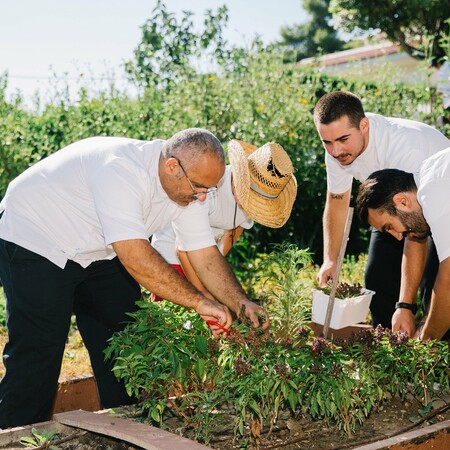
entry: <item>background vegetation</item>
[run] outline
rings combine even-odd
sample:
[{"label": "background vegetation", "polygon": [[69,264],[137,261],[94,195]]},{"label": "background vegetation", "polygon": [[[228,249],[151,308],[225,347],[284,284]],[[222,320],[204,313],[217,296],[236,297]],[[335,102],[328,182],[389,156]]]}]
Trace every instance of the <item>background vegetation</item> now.
[{"label": "background vegetation", "polygon": [[[9,182],[29,166],[73,141],[96,135],[126,136],[140,139],[167,138],[185,127],[204,127],[214,132],[225,146],[230,139],[237,138],[260,146],[269,140],[280,143],[292,158],[298,183],[298,194],[291,218],[283,228],[275,231],[256,225],[245,237],[235,257],[253,258],[257,251],[267,252],[271,243],[290,242],[301,248],[309,248],[316,262],[321,263],[321,217],[325,200],[326,182],[323,150],[312,121],[312,110],[318,98],[326,92],[344,88],[360,96],[367,111],[393,116],[417,119],[439,127],[448,134],[449,125],[439,125],[438,119],[443,116],[442,101],[430,85],[407,85],[396,82],[395,72],[379,73],[377,84],[356,78],[343,79],[324,75],[314,68],[301,70],[292,63],[285,63],[286,55],[275,46],[264,47],[256,40],[250,49],[229,48],[221,34],[228,20],[226,7],[207,12],[204,29],[195,32],[188,12],[178,21],[165,7],[163,3],[159,2],[153,14],[142,28],[142,38],[126,68],[131,81],[138,87],[139,95],[131,99],[112,84],[109,89],[92,95],[87,87],[80,90],[76,99],[70,99],[64,87],[55,88],[54,102],[41,106],[38,99],[32,112],[25,108],[19,95],[11,100],[6,98],[7,76],[0,78],[0,197],[4,193]],[[366,232],[355,220],[347,253],[356,255],[366,250]],[[199,68],[201,54],[209,59],[208,70]],[[441,41],[448,44],[448,37],[442,36]]]}]

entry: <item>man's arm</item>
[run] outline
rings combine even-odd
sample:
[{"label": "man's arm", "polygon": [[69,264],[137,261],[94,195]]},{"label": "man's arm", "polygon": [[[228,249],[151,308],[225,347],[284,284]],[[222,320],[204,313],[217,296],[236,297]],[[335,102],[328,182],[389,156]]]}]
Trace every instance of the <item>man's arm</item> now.
[{"label": "man's arm", "polygon": [[[231,310],[239,317],[242,307],[245,307],[245,314],[251,321],[254,327],[258,327],[260,323],[256,314],[264,315],[263,309],[248,299],[225,258],[220,252],[216,246],[212,246],[198,250],[187,252],[188,257],[196,273],[201,281],[207,289],[214,297]],[[268,318],[262,327],[266,329],[269,325]]]},{"label": "man's arm", "polygon": [[225,257],[242,234],[244,230],[245,229],[241,226],[237,226],[234,230],[226,230],[222,239],[223,247],[223,254]]},{"label": "man's arm", "polygon": [[440,263],[438,272],[432,294],[429,313],[420,337],[422,339],[441,339],[442,337],[450,327],[450,256]]},{"label": "man's arm", "polygon": [[[145,288],[157,295],[183,307],[194,309],[204,320],[212,320],[217,322],[227,329],[232,325],[232,318],[229,310],[225,307],[202,296],[185,278],[180,276],[162,257],[150,244],[148,240],[138,239],[119,241],[112,244],[113,248],[122,264],[134,279]],[[221,334],[221,330],[211,329],[215,337]]]},{"label": "man's arm", "polygon": [[[401,281],[399,301],[405,303],[414,304],[415,300],[423,273],[427,256],[428,243],[427,239],[419,241],[406,237],[404,245],[404,250],[402,259],[401,274]],[[399,308],[394,313],[392,317],[392,331],[403,331],[407,333],[409,337],[413,337],[416,330],[415,317],[411,310],[403,308]]]},{"label": "man's arm", "polygon": [[323,244],[324,248],[323,257],[323,263],[317,277],[320,285],[323,285],[333,278],[335,274],[337,261],[342,240],[350,201],[351,189],[342,194],[334,194],[328,191],[323,217]]},{"label": "man's arm", "polygon": [[212,300],[215,300],[211,293],[207,290],[198,277],[195,271],[190,262],[186,252],[179,250],[177,252],[177,256],[179,260],[182,267],[183,271],[187,278],[195,288],[201,292],[204,296]]},{"label": "man's arm", "polygon": [[[215,300],[211,293],[207,290],[198,277],[195,271],[190,262],[186,251],[177,250],[177,256],[179,260],[187,279],[206,297],[212,299],[210,300]],[[241,235],[244,229],[243,227],[239,226],[234,230],[226,230],[223,237],[223,254],[225,257],[232,247],[232,246]]]}]

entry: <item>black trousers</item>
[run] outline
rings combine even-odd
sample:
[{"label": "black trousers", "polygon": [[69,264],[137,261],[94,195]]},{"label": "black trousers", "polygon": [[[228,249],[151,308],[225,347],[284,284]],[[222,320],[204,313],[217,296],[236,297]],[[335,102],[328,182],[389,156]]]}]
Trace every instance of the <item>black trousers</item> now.
[{"label": "black trousers", "polygon": [[76,315],[77,324],[89,354],[97,384],[101,405],[105,408],[132,403],[136,400],[127,396],[123,383],[119,382],[112,372],[112,361],[105,362],[103,352],[109,339],[115,331],[121,330],[130,319],[126,314],[137,309],[135,303],[141,296],[139,284],[130,276],[116,258],[110,261],[97,261],[84,268],[70,260],[63,270],[45,258],[15,244],[0,239],[0,274],[5,294],[8,335],[9,339],[4,349],[3,358],[6,371],[0,385],[0,428],[20,426],[49,420],[55,398],[63,354],[69,330],[72,312]]},{"label": "black trousers", "polygon": [[[368,260],[365,271],[365,284],[368,289],[375,291],[370,307],[373,327],[379,324],[386,328],[391,328],[391,319],[395,309],[395,302],[400,301],[399,297],[401,277],[401,263],[403,252],[404,240],[399,241],[389,234],[382,233],[372,228],[368,254]],[[425,314],[428,312],[433,286],[439,267],[439,262],[435,246],[431,237],[428,241],[428,255],[423,277],[420,286],[422,308]]]}]

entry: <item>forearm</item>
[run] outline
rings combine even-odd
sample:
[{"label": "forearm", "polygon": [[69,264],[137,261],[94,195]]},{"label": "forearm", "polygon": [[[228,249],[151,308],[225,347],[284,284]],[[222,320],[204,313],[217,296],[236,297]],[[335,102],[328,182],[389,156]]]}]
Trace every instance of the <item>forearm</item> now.
[{"label": "forearm", "polygon": [[241,306],[247,302],[248,300],[242,288],[224,257],[220,252],[216,246],[194,251],[187,252],[189,260],[194,268],[197,275],[203,284],[212,295],[219,301],[239,316]]},{"label": "forearm", "polygon": [[421,241],[415,241],[406,237],[405,242],[401,270],[401,284],[400,288],[399,301],[409,303],[414,303],[423,273],[426,261],[427,255],[428,244],[427,240]]},{"label": "forearm", "polygon": [[199,303],[204,300],[203,296],[184,278],[178,274],[146,240],[135,239],[137,240],[129,240],[113,243],[113,247],[119,259],[125,268],[138,283],[153,293],[172,302],[184,307],[196,309]]},{"label": "forearm", "polygon": [[327,194],[327,200],[324,211],[323,218],[323,228],[324,262],[336,262],[338,257],[346,221],[350,199],[350,191],[343,194],[333,194],[329,192]]},{"label": "forearm", "polygon": [[211,300],[215,300],[213,296],[209,293],[198,277],[195,271],[190,262],[186,252],[178,250],[177,255],[181,265],[184,273],[186,277],[196,289],[200,291],[204,296],[211,299]]},{"label": "forearm", "polygon": [[421,335],[421,339],[440,339],[450,327],[450,257],[440,263],[440,264],[431,299],[430,309],[423,329]]}]

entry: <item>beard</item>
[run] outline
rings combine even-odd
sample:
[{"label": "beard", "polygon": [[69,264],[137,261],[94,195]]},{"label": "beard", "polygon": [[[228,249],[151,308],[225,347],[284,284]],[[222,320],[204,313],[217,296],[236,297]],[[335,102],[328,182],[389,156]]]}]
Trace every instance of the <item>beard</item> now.
[{"label": "beard", "polygon": [[411,238],[415,240],[423,240],[427,238],[430,234],[430,228],[421,212],[414,211],[412,212],[407,212],[397,211],[397,215],[400,220],[405,227],[412,235],[407,235]]},{"label": "beard", "polygon": [[[357,158],[364,152],[366,145],[364,141],[363,142],[361,149],[354,154],[350,153],[344,153],[337,156],[332,157],[337,160],[341,166],[347,166],[352,164],[355,160]],[[348,157],[349,161],[344,162]]]}]

